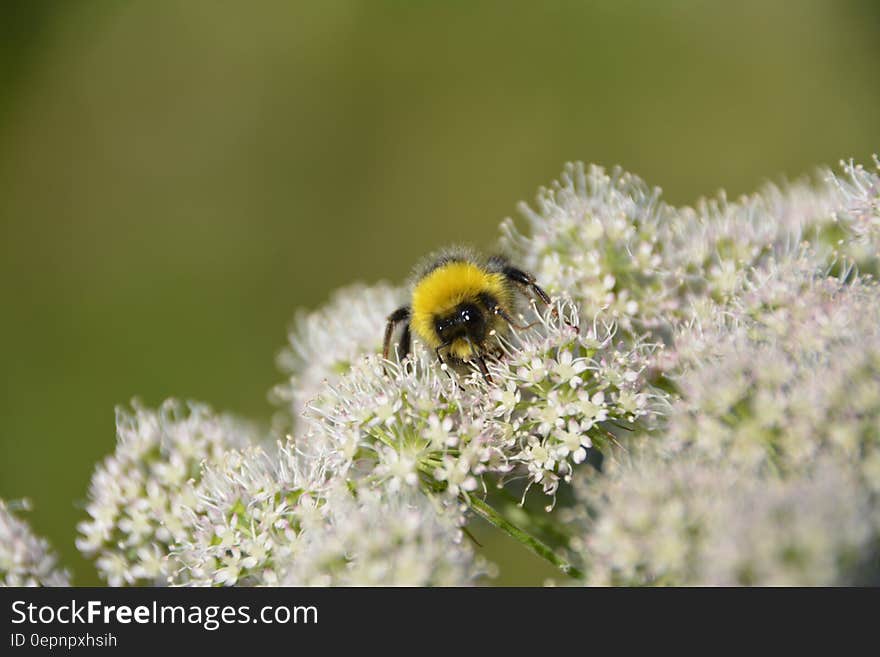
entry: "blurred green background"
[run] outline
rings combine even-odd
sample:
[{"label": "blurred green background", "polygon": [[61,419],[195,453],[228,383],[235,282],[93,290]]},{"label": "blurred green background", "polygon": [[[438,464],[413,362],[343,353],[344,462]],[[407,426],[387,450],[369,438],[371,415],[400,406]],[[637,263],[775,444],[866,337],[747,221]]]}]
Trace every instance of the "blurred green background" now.
[{"label": "blurred green background", "polygon": [[[567,159],[621,165],[664,189],[666,200],[684,204],[724,187],[734,196],[782,174],[794,177],[851,155],[865,162],[880,146],[880,5],[877,0],[721,2],[569,2],[379,1],[367,2],[5,2],[0,5],[0,197],[3,390],[0,405],[0,497],[33,499],[32,525],[55,545],[81,585],[98,582],[92,566],[79,557],[73,543],[92,467],[115,446],[113,406],[138,395],[152,405],[169,396],[205,400],[217,408],[268,420],[267,390],[282,378],[273,365],[295,308],[317,306],[334,288],[353,281],[402,280],[417,257],[452,240],[490,247],[500,220],[558,175]],[[550,573],[504,538],[479,531],[487,553],[502,563],[502,583],[539,583]]]}]

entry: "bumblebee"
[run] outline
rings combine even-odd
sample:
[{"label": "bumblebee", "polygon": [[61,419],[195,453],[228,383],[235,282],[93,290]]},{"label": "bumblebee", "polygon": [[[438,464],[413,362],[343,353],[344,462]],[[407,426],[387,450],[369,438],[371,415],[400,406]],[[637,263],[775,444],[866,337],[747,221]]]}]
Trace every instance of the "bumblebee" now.
[{"label": "bumblebee", "polygon": [[519,300],[528,294],[548,306],[551,300],[531,274],[512,265],[506,257],[497,255],[484,259],[464,248],[454,248],[428,258],[414,271],[410,304],[400,307],[388,316],[384,339],[383,355],[387,360],[393,334],[398,324],[406,322],[400,339],[399,356],[402,360],[410,351],[413,334],[435,353],[440,363],[455,366],[475,362],[486,380],[491,381],[484,357],[491,352],[491,337],[506,330],[508,326],[523,329],[513,319]]}]

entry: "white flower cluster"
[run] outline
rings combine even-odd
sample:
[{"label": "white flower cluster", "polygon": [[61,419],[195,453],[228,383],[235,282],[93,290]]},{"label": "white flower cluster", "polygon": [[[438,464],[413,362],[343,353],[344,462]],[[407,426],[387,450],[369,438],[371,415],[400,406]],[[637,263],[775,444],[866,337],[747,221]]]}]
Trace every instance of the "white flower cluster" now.
[{"label": "white flower cluster", "polygon": [[336,381],[365,354],[381,354],[383,332],[388,314],[401,303],[402,291],[385,284],[372,285],[355,284],[336,291],[329,302],[315,312],[300,311],[296,316],[294,325],[289,333],[289,344],[279,353],[278,365],[289,377],[287,381],[275,387],[272,393],[273,401],[284,407],[295,429],[301,428],[300,417],[307,406],[320,392],[326,383]]},{"label": "white flower cluster", "polygon": [[533,273],[550,294],[566,294],[578,302],[582,314],[589,317],[604,311],[626,331],[635,331],[637,324],[650,323],[675,309],[679,302],[669,296],[663,259],[664,249],[661,232],[674,219],[674,210],[660,200],[660,189],[650,188],[638,178],[616,167],[609,175],[602,167],[592,166],[586,171],[581,163],[567,165],[560,181],[538,191],[536,211],[522,202],[519,207],[528,222],[528,234],[520,233],[510,218],[502,222],[502,248],[519,264]]},{"label": "white flower cluster", "polygon": [[[386,362],[378,355],[386,316],[401,302],[402,290],[387,285],[346,287],[316,312],[299,315],[280,362],[289,379],[273,391],[286,417],[266,435],[198,405],[167,403],[157,412],[139,407],[117,413],[117,450],[95,471],[78,545],[110,584],[236,585],[457,585],[471,583],[488,569],[461,535],[473,511],[568,573],[582,565],[591,584],[807,584],[863,582],[874,573],[880,474],[880,295],[876,283],[880,237],[880,177],[851,163],[840,178],[826,173],[818,184],[771,188],[733,203],[721,198],[675,209],[638,179],[620,171],[570,164],[559,183],[539,193],[536,211],[524,208],[530,231],[522,235],[508,219],[502,226],[502,245],[514,262],[532,272],[556,299],[541,312],[532,306],[531,326],[498,336],[486,372],[450,370],[417,342],[411,358]],[[506,518],[483,499],[490,484],[549,495],[548,513],[526,504]],[[560,554],[573,529],[577,533],[571,565]],[[562,487],[575,481],[574,507]],[[549,546],[524,527],[557,541]]]},{"label": "white flower cluster", "polygon": [[699,333],[695,347],[693,327],[678,336],[677,344],[697,362],[681,363],[684,370],[676,382],[682,398],[671,410],[665,445],[671,452],[696,451],[711,460],[726,459],[743,467],[785,475],[808,468],[820,453],[830,451],[862,468],[868,484],[880,492],[880,288],[874,283],[857,280],[849,283],[829,278],[817,279],[792,265],[763,271],[736,304],[716,309],[716,316],[725,318]]},{"label": "white flower cluster", "polygon": [[229,451],[215,462],[205,465],[198,485],[191,487],[192,503],[185,509],[189,529],[169,550],[178,566],[169,576],[169,583],[197,585],[278,584],[280,563],[288,559],[298,539],[301,513],[316,506],[310,491],[312,481],[294,463],[289,444],[269,452],[259,446]]},{"label": "white flower cluster", "polygon": [[842,178],[828,171],[826,177],[830,182],[826,193],[831,196],[831,224],[838,227],[838,231],[827,231],[837,238],[835,251],[858,268],[863,273],[872,275],[875,279],[880,278],[880,174],[880,159],[874,155],[874,166],[876,173],[865,169],[862,165],[849,162],[844,164],[846,176]]},{"label": "white flower cluster", "polygon": [[669,460],[643,455],[611,467],[598,481],[576,480],[579,499],[599,512],[587,534],[573,544],[589,561],[588,585],[715,585],[822,586],[875,582],[880,575],[880,555],[877,551],[877,538],[880,528],[877,506],[854,473],[836,462],[818,460],[808,475],[787,479],[754,477],[728,463],[688,458]]},{"label": "white flower cluster", "polygon": [[724,195],[700,202],[695,208],[672,208],[661,201],[659,189],[651,189],[636,177],[615,168],[610,174],[601,167],[568,164],[559,182],[538,193],[536,211],[521,203],[520,208],[528,223],[528,234],[520,233],[510,218],[502,224],[502,246],[552,292],[570,294],[588,316],[606,310],[628,335],[638,336],[647,331],[664,337],[673,324],[690,319],[693,302],[704,298],[724,303],[739,293],[744,274],[770,260],[798,256],[804,243],[810,245],[814,266],[819,269],[856,266],[864,274],[877,275],[880,249],[880,176],[859,165],[845,164],[843,178],[827,170],[820,171],[817,184],[799,183],[783,189],[769,185],[755,195],[730,203]]},{"label": "white flower cluster", "polygon": [[0,499],[0,586],[8,587],[35,586],[69,586],[71,582],[69,573],[57,566],[57,558],[46,540],[35,535],[27,523],[13,513],[14,510],[27,508],[27,502],[9,503]]},{"label": "white flower cluster", "polygon": [[170,546],[183,539],[190,529],[185,509],[195,504],[193,484],[200,479],[203,463],[219,460],[228,448],[246,444],[252,440],[244,425],[229,418],[215,415],[204,405],[190,404],[187,408],[175,401],[168,401],[156,412],[133,402],[133,413],[119,407],[116,412],[117,450],[98,466],[92,478],[89,492],[88,519],[80,523],[77,546],[86,556],[97,556],[96,567],[110,585],[163,583],[176,567],[168,556]]},{"label": "white flower cluster", "polygon": [[490,385],[475,371],[463,377],[439,367],[425,349],[399,366],[367,356],[317,398],[307,415],[312,422],[307,442],[346,455],[359,477],[372,482],[382,482],[393,491],[420,486],[455,497],[485,488],[484,475],[526,476],[529,485],[539,484],[547,495],[555,496],[560,481],[570,478],[573,466],[585,460],[588,449],[607,445],[616,427],[630,428],[649,414],[657,394],[646,384],[644,373],[650,363],[652,348],[645,345],[625,346],[615,343],[613,328],[598,320],[582,328],[574,305],[562,300],[539,316],[536,326],[498,341],[502,356],[489,362]]},{"label": "white flower cluster", "polygon": [[416,491],[401,491],[388,499],[375,488],[365,487],[353,493],[345,487],[336,487],[318,511],[303,518],[302,542],[288,562],[289,568],[283,581],[284,585],[303,586],[453,586],[472,581],[480,574],[488,572],[487,567],[474,559],[472,551],[463,539],[461,528],[463,521],[460,509],[444,505]]},{"label": "white flower cluster", "polygon": [[719,585],[813,586],[875,584],[880,580],[880,551],[877,540],[880,527],[877,504],[859,480],[858,475],[839,463],[819,459],[809,475],[780,480],[753,480],[727,497],[723,509],[712,518],[703,555],[712,557],[703,561],[704,572],[699,583]]},{"label": "white flower cluster", "polygon": [[520,337],[505,348],[505,357],[489,368],[498,387],[491,392],[488,412],[491,417],[487,424],[513,441],[514,452],[509,461],[528,472],[528,486],[539,484],[545,494],[554,496],[561,480],[570,481],[574,466],[584,462],[590,449],[604,452],[617,441],[619,432],[649,429],[660,415],[666,395],[648,384],[647,373],[654,362],[655,345],[641,343],[629,345],[615,339],[615,327],[595,317],[591,325],[578,327],[576,307],[564,301],[543,320],[547,330]]},{"label": "white flower cluster", "polygon": [[[458,522],[442,521],[425,496],[401,497],[380,486],[353,493],[337,455],[300,452],[290,440],[272,447],[255,443],[235,423],[217,418],[204,407],[192,404],[190,414],[183,413],[179,404],[170,401],[157,413],[138,407],[134,416],[121,411],[117,452],[94,474],[89,511],[91,519],[81,524],[80,548],[89,555],[96,554],[99,571],[111,585],[143,583],[199,586],[222,585],[276,585],[284,583],[366,583],[383,558],[396,553],[400,558],[391,584],[464,584],[480,574],[470,550],[461,544]],[[324,559],[320,556],[340,549],[340,541],[348,548],[344,559]],[[372,528],[370,537],[357,535],[368,527]],[[410,563],[417,555],[422,559],[418,567]],[[373,531],[383,525],[388,531]]]},{"label": "white flower cluster", "polygon": [[669,411],[664,429],[637,456],[610,461],[603,476],[579,481],[578,497],[583,504],[570,513],[581,518],[583,533],[573,545],[589,568],[589,583],[609,585],[704,584],[731,585],[839,585],[877,581],[880,572],[880,295],[878,284],[846,274],[836,279],[812,273],[809,258],[771,264],[747,276],[742,293],[728,305],[707,304],[705,318],[681,327],[674,337],[675,382],[679,395]]}]

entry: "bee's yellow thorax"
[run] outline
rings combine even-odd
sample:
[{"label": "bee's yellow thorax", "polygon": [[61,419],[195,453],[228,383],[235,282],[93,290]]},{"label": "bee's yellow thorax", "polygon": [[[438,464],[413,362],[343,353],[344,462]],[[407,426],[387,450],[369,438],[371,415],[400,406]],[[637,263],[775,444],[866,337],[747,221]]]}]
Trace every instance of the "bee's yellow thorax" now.
[{"label": "bee's yellow thorax", "polygon": [[507,307],[509,303],[509,294],[503,274],[488,272],[469,262],[458,261],[445,264],[433,270],[418,282],[413,289],[411,308],[411,328],[430,348],[437,348],[441,343],[435,329],[435,318],[449,313],[462,302],[476,300],[480,293],[487,293],[495,297],[502,306]]}]

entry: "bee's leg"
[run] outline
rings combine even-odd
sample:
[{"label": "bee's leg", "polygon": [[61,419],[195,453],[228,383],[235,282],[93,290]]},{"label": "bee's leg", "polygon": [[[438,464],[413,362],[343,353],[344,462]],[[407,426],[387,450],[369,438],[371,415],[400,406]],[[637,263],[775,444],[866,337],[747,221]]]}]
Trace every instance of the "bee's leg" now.
[{"label": "bee's leg", "polygon": [[[508,279],[526,287],[539,299],[547,306],[551,305],[551,300],[549,296],[536,282],[535,278],[532,274],[509,266],[503,269],[503,273]],[[571,324],[562,317],[563,322],[577,333],[580,333],[579,328]],[[553,316],[558,317],[559,313],[558,308],[554,307],[551,312]]]},{"label": "bee's leg", "polygon": [[504,268],[502,273],[509,279],[530,289],[534,295],[546,305],[550,305],[551,301],[547,294],[536,282],[535,277],[531,274],[516,268],[508,266]]},{"label": "bee's leg", "polygon": [[[409,319],[410,315],[410,310],[408,306],[402,306],[388,316],[385,332],[383,346],[383,358],[388,361],[391,340],[395,327],[401,322]],[[407,325],[407,330],[404,334],[404,343],[403,346],[408,354],[409,348],[409,334]]]},{"label": "bee's leg", "polygon": [[484,359],[482,355],[480,355],[475,358],[481,373],[486,383],[491,384],[493,383],[492,378],[489,372]]},{"label": "bee's leg", "polygon": [[449,346],[448,344],[442,344],[435,349],[436,355],[442,369],[444,369],[450,377],[454,379],[452,364],[456,360],[454,356],[447,355],[447,359],[445,361],[441,353],[441,352]]},{"label": "bee's leg", "polygon": [[526,325],[518,325],[508,313],[504,309],[497,305],[493,312],[504,320],[512,327],[518,330],[526,330],[540,324],[540,321],[536,321]]},{"label": "bee's leg", "polygon": [[410,325],[407,323],[404,328],[401,338],[399,357],[401,361],[409,355],[411,350],[411,332]]}]

